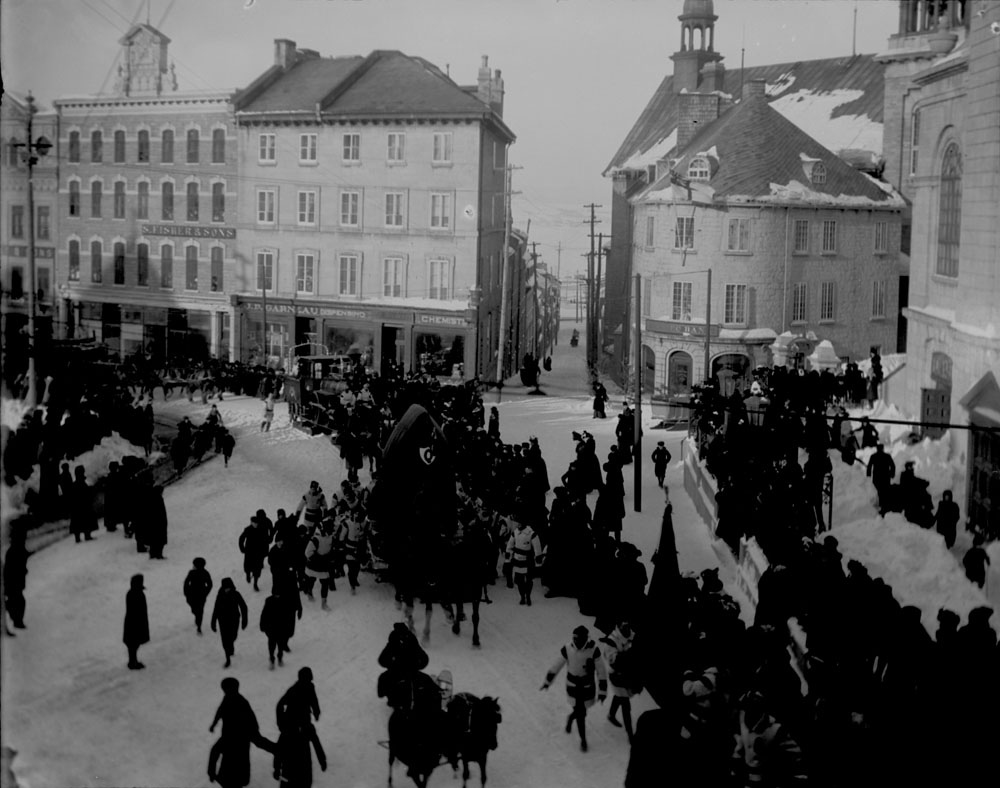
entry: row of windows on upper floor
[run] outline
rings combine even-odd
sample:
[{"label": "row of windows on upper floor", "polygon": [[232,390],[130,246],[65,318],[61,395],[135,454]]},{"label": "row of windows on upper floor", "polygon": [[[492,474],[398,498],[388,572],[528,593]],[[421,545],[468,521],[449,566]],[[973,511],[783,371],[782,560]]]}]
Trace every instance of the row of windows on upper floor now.
[{"label": "row of windows on upper floor", "polygon": [[[188,129],[186,133],[184,157],[183,162],[196,164],[201,162],[201,132],[197,129]],[[212,130],[211,141],[210,162],[214,164],[226,164],[226,130],[221,128]],[[160,135],[159,161],[163,164],[175,164],[175,133],[173,129],[163,129]],[[135,161],[139,163],[148,163],[152,162],[151,141],[151,133],[143,128],[136,133],[136,144]],[[103,163],[105,159],[105,149],[104,134],[102,130],[94,130],[90,132],[89,159],[90,163]],[[110,162],[118,164],[126,163],[126,131],[117,129],[112,135],[111,154]],[[67,158],[70,163],[81,163],[81,132],[75,130],[69,132],[67,151]]]},{"label": "row of windows on upper floor", "polygon": [[[24,239],[26,234],[26,206],[13,204],[10,209],[8,228],[9,228],[9,239]],[[51,241],[51,207],[47,205],[35,205],[35,216],[36,220],[35,231],[35,240]]]},{"label": "row of windows on upper floor", "polygon": [[[333,276],[331,291],[334,295],[359,297],[378,295],[393,297],[422,297],[445,301],[453,297],[454,260],[447,256],[433,257],[425,261],[423,285],[411,279],[412,269],[406,255],[385,255],[381,261],[381,281],[377,293],[363,293],[361,288],[364,255],[358,251],[334,254],[334,265],[326,273]],[[102,285],[105,281],[105,263],[109,262],[111,284],[174,289],[174,262],[178,244],[168,240],[153,248],[146,239],[136,242],[134,255],[129,257],[125,240],[113,240],[110,245],[110,261],[105,253],[106,245],[102,239],[92,238],[89,243],[89,282]],[[321,253],[316,250],[296,250],[293,254],[295,291],[299,295],[317,295]],[[255,290],[275,292],[278,270],[278,249],[264,248],[255,250]],[[198,241],[183,242],[184,276],[184,291],[199,291],[199,272],[205,268]],[[209,292],[224,292],[225,246],[214,242],[208,249],[207,269],[210,275]],[[68,279],[76,283],[81,279],[82,242],[72,237],[67,244]]]},{"label": "row of windows on upper floor", "polygon": [[[688,180],[694,182],[708,182],[712,179],[713,160],[705,156],[696,156],[690,161],[687,171]],[[820,161],[810,159],[803,162],[803,169],[809,181],[815,185],[824,185],[827,180],[827,173],[826,166]],[[648,176],[650,184],[657,179],[656,165],[650,165]]]},{"label": "row of windows on upper floor", "polygon": [[[453,163],[453,132],[433,132],[429,154],[431,163],[437,165],[447,165]],[[318,133],[303,133],[298,136],[298,148],[290,153],[302,164],[318,164],[320,159],[320,139]],[[385,136],[385,161],[391,164],[405,164],[407,160],[406,132],[388,132]],[[362,159],[362,135],[357,132],[343,133],[338,153],[341,161],[347,163],[360,163]],[[257,140],[257,161],[263,165],[275,165],[278,160],[278,136],[274,133],[259,133]],[[163,164],[175,164],[175,133],[173,129],[165,129],[160,133],[159,162]],[[184,163],[201,163],[201,135],[199,129],[187,129]],[[135,162],[140,163],[152,162],[151,132],[142,128],[136,134]],[[112,137],[110,162],[122,164],[127,162],[127,136],[125,130],[115,130]],[[224,164],[226,160],[226,129],[213,129],[211,140],[211,163]],[[105,142],[103,130],[91,130],[89,142],[89,162],[94,163],[105,163]],[[79,130],[69,132],[67,158],[70,163],[81,163],[82,136]],[[502,166],[502,147],[494,143],[494,166]]]},{"label": "row of windows on upper floor", "polygon": [[[454,194],[450,192],[428,192],[428,227],[433,230],[448,231],[454,227]],[[408,191],[389,191],[384,194],[382,228],[406,229],[409,225]],[[364,225],[362,191],[341,188],[339,196],[339,227],[361,229]],[[255,191],[256,224],[263,227],[277,226],[279,189],[261,187]],[[297,190],[296,199],[296,225],[305,227],[319,228],[319,190]],[[184,220],[194,222],[202,220],[200,181],[192,180],[184,185]],[[159,188],[160,205],[159,218],[163,221],[177,220],[175,186],[173,180],[163,180]],[[212,182],[209,215],[213,223],[225,222],[226,199],[225,182]],[[90,182],[89,201],[89,218],[98,219],[105,217],[105,193],[103,180],[95,179]],[[125,219],[127,203],[126,181],[117,179],[113,184],[110,218]],[[150,182],[141,180],[136,183],[135,202],[135,219],[150,219]],[[79,179],[70,179],[68,196],[68,216],[83,217],[83,197]]]},{"label": "row of windows on upper floor", "polygon": [[[726,252],[749,253],[753,252],[751,240],[751,218],[733,218],[728,220],[726,242]],[[674,233],[674,249],[683,250],[695,248],[695,217],[676,217]],[[818,223],[821,227],[820,252],[824,254],[836,254],[838,250],[838,220],[824,220]],[[798,254],[808,254],[811,250],[810,246],[811,232],[809,220],[795,220],[792,239],[793,243],[792,252]],[[889,253],[889,223],[885,221],[873,222],[873,251],[877,254]],[[652,249],[656,247],[656,216],[646,216],[645,248]]]},{"label": "row of windows on upper floor", "polygon": [[[741,283],[729,283],[724,285],[724,299],[723,324],[745,327],[748,323],[748,285]],[[694,286],[692,282],[672,281],[670,320],[692,322],[692,297]],[[819,282],[819,309],[818,320],[822,323],[835,322],[837,318],[837,304],[836,281]],[[791,323],[796,324],[808,323],[809,319],[810,283],[800,282],[792,285]],[[871,282],[870,319],[877,320],[887,318],[888,280],[878,279]],[[647,317],[652,315],[653,279],[646,277],[643,282],[642,316]]]}]

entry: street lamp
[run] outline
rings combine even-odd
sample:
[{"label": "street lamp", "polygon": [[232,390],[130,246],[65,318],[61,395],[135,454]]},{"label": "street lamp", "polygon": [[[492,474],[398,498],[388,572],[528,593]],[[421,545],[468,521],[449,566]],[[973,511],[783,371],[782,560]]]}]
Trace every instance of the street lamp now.
[{"label": "street lamp", "polygon": [[37,396],[35,358],[35,329],[36,305],[35,226],[33,186],[33,169],[39,158],[47,155],[53,144],[43,136],[39,136],[37,140],[33,140],[33,118],[37,111],[34,98],[30,92],[26,97],[27,109],[26,132],[26,142],[12,144],[17,148],[24,147],[22,155],[28,166],[27,212],[28,216],[28,265],[29,277],[28,300],[28,384],[27,403],[32,407],[36,405]]}]

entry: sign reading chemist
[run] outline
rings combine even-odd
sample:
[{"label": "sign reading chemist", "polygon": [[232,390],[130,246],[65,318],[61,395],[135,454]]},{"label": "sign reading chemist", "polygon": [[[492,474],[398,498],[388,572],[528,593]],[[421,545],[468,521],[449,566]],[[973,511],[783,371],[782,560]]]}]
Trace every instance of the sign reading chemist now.
[{"label": "sign reading chemist", "polygon": [[142,235],[149,236],[163,236],[195,238],[236,239],[236,228],[226,227],[156,224],[144,223],[140,225]]}]

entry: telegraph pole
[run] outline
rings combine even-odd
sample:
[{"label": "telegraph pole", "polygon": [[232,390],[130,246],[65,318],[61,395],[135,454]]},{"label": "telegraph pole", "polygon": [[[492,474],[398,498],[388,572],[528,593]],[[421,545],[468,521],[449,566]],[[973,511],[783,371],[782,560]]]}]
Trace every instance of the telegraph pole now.
[{"label": "telegraph pole", "polygon": [[[596,282],[595,315],[595,331],[596,335],[595,350],[595,363],[600,357],[603,333],[601,327],[603,321],[602,300],[602,258],[604,251],[603,244],[606,236],[599,232],[598,240]],[[606,237],[610,240],[610,236]]]},{"label": "telegraph pole", "polygon": [[538,291],[537,254],[536,250],[537,242],[531,242],[532,252],[531,251],[533,288],[532,292],[533,298],[533,329],[532,346],[534,355],[537,361],[539,355],[539,345],[538,341],[539,327],[539,321],[538,312],[539,308]]},{"label": "telegraph pole", "polygon": [[596,311],[596,289],[594,278],[595,233],[593,227],[601,222],[596,217],[596,209],[604,206],[592,204],[583,206],[590,209],[590,218],[584,222],[590,224],[590,251],[588,259],[588,291],[587,340],[587,357],[588,369],[592,371],[597,362]]},{"label": "telegraph pole", "polygon": [[503,368],[506,340],[506,335],[508,328],[509,292],[511,276],[509,254],[509,243],[511,228],[511,197],[513,193],[511,189],[512,171],[522,167],[515,167],[509,163],[505,166],[504,201],[504,231],[502,255],[503,272],[502,279],[501,305],[496,374],[496,380],[498,391],[498,403],[500,400],[504,377]]}]

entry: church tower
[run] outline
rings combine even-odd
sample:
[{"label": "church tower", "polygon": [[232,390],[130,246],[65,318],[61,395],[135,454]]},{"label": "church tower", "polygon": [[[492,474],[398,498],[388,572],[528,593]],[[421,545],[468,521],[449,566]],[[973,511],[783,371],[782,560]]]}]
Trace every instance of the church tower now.
[{"label": "church tower", "polygon": [[[670,56],[674,63],[674,75],[673,84],[675,92],[695,92],[699,89],[709,91],[721,89],[717,79],[706,80],[707,84],[700,84],[703,76],[715,73],[717,68],[721,73],[721,64],[722,56],[714,51],[714,24],[718,17],[714,13],[713,0],[685,0],[682,13],[679,17],[681,24],[681,49]],[[702,74],[706,66],[710,67]]]},{"label": "church tower", "polygon": [[122,47],[122,55],[115,87],[117,93],[126,96],[159,96],[166,90],[177,91],[177,86],[173,63],[168,68],[167,51],[170,39],[147,23],[134,25],[119,41]]}]

